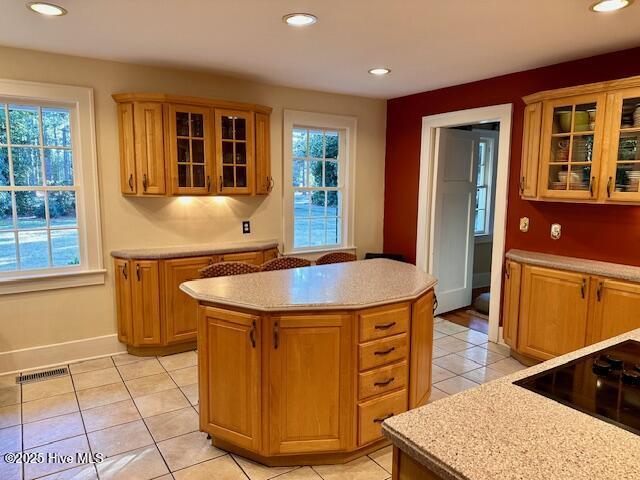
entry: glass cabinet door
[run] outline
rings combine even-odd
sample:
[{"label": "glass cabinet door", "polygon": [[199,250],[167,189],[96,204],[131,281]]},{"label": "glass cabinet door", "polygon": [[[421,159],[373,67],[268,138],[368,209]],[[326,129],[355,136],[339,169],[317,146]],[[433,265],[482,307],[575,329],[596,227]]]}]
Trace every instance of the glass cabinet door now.
[{"label": "glass cabinet door", "polygon": [[609,124],[607,130],[607,161],[606,198],[615,201],[631,201],[636,202],[640,200],[640,88],[633,88],[609,94],[609,103],[612,112],[609,116]]},{"label": "glass cabinet door", "polygon": [[171,165],[172,179],[172,194],[206,194],[212,192],[212,162],[210,152],[211,135],[210,130],[210,110],[205,108],[177,105],[171,105],[170,123],[172,161]]},{"label": "glass cabinet door", "polygon": [[218,174],[218,192],[230,194],[253,194],[253,183],[254,167],[253,163],[254,151],[254,123],[253,112],[224,110],[216,110],[215,114],[216,136],[216,150]]},{"label": "glass cabinet door", "polygon": [[547,101],[544,107],[543,134],[541,157],[540,190],[543,197],[563,199],[595,199],[597,195],[597,184],[604,124],[604,103],[602,94]]}]

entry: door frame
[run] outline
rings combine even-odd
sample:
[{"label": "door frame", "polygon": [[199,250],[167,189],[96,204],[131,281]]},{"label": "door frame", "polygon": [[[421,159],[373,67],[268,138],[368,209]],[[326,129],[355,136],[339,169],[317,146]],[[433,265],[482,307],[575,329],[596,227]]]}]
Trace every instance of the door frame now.
[{"label": "door frame", "polygon": [[417,229],[416,250],[416,266],[422,270],[431,273],[433,268],[433,257],[435,209],[435,197],[436,173],[438,169],[438,156],[436,148],[436,129],[480,123],[499,122],[500,126],[495,193],[491,279],[491,289],[488,336],[491,341],[502,342],[499,325],[502,281],[502,270],[504,261],[506,229],[506,214],[508,190],[510,151],[512,125],[513,103],[451,112],[423,117],[422,123]]}]

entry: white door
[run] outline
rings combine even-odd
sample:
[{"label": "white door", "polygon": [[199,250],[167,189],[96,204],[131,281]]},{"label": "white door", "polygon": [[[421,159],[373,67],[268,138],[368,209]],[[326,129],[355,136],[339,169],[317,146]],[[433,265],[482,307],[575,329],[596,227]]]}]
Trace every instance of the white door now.
[{"label": "white door", "polygon": [[437,313],[443,313],[470,305],[472,294],[474,239],[474,226],[473,221],[475,212],[476,182],[475,174],[476,170],[477,135],[469,131],[441,128],[436,132],[437,171],[436,177],[434,222],[432,226],[433,238],[433,245],[431,262],[433,275],[439,280],[436,289],[438,301]]}]

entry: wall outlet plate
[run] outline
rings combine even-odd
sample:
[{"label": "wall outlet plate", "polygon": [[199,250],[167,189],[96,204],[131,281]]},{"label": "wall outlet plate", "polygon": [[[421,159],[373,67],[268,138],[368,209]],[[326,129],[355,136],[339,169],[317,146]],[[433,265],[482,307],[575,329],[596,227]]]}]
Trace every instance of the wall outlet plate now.
[{"label": "wall outlet plate", "polygon": [[560,239],[561,235],[561,225],[556,223],[555,223],[551,225],[551,238],[555,240],[556,240]]},{"label": "wall outlet plate", "polygon": [[242,230],[243,234],[251,234],[250,221],[243,221],[242,224]]},{"label": "wall outlet plate", "polygon": [[519,228],[521,232],[528,232],[529,228],[530,221],[528,217],[524,217],[520,218]]}]

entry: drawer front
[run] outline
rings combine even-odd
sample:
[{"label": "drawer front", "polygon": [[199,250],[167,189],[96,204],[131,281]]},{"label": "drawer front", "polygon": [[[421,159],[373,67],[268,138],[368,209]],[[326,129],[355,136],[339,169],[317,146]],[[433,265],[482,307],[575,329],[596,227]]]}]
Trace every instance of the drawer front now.
[{"label": "drawer front", "polygon": [[382,438],[381,425],[385,418],[403,413],[407,410],[407,390],[404,389],[398,392],[390,394],[378,399],[359,404],[358,409],[358,445],[361,446]]},{"label": "drawer front", "polygon": [[359,371],[365,371],[380,366],[403,360],[407,357],[407,335],[403,333],[395,336],[359,345]]},{"label": "drawer front", "polygon": [[359,313],[359,341],[363,342],[407,332],[409,323],[410,313],[410,306],[409,304],[382,307],[368,310]]},{"label": "drawer front", "polygon": [[220,261],[225,262],[236,261],[250,263],[258,266],[262,264],[264,257],[263,252],[259,251],[260,252],[248,252],[225,254],[220,256]]},{"label": "drawer front", "polygon": [[404,387],[406,387],[407,381],[407,361],[401,363],[379,368],[371,371],[359,374],[358,381],[358,398],[361,400]]}]

